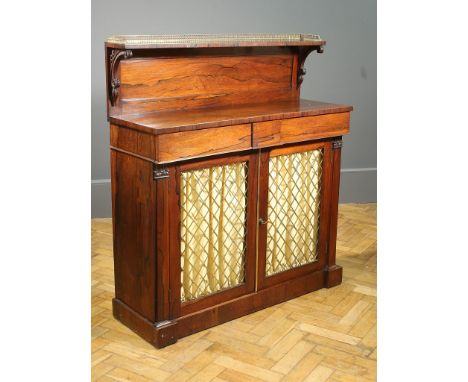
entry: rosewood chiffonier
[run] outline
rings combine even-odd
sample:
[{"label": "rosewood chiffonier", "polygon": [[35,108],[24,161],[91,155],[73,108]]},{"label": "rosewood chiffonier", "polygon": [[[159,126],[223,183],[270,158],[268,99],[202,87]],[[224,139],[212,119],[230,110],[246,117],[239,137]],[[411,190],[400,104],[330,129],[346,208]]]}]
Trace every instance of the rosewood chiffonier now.
[{"label": "rosewood chiffonier", "polygon": [[338,201],[342,136],[349,133],[350,106],[300,99],[300,88],[305,74],[304,63],[310,52],[322,53],[325,43],[319,36],[304,34],[266,35],[242,34],[229,35],[113,36],[105,42],[107,85],[107,110],[110,129],[115,287],[113,314],[120,321],[156,347],[164,347],[187,335],[324,287],[329,288],[342,283],[342,268],[335,264]]}]

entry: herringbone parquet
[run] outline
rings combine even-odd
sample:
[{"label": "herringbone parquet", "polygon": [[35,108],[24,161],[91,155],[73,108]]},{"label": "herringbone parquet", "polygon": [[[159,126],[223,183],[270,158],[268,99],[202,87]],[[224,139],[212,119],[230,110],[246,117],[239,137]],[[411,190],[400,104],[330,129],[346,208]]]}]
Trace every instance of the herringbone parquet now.
[{"label": "herringbone parquet", "polygon": [[346,204],[339,207],[337,263],[344,267],[344,280],[340,286],[330,289],[323,289],[179,340],[176,344],[159,350],[155,349],[113,318],[111,311],[111,300],[114,294],[112,248],[112,231],[110,219],[95,219],[92,223],[92,379],[96,381],[306,381],[374,381],[376,377],[376,204]]}]

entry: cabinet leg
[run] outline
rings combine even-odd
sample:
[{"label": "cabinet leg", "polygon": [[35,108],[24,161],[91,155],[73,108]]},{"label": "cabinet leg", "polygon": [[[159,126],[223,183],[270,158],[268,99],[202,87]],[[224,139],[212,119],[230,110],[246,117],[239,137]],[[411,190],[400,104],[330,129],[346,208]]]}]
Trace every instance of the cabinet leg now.
[{"label": "cabinet leg", "polygon": [[142,316],[140,314],[118,299],[114,298],[113,301],[113,313],[114,317],[141,337],[157,348],[162,348],[177,342],[177,321],[165,321],[154,324]]}]

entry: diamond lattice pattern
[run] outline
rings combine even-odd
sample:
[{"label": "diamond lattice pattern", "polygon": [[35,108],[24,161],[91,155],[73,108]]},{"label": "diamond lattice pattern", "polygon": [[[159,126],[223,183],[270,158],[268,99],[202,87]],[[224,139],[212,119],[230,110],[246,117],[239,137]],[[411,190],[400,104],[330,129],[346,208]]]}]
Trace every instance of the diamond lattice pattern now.
[{"label": "diamond lattice pattern", "polygon": [[279,156],[271,157],[269,163],[268,219],[266,262],[266,275],[268,276],[316,261],[318,257],[318,249],[321,187],[323,154],[322,148],[310,151]]},{"label": "diamond lattice pattern", "polygon": [[248,166],[246,162],[232,164],[188,171],[181,173],[180,191],[181,209],[181,298],[182,302],[193,300],[244,283],[246,239],[247,197],[247,178]]}]

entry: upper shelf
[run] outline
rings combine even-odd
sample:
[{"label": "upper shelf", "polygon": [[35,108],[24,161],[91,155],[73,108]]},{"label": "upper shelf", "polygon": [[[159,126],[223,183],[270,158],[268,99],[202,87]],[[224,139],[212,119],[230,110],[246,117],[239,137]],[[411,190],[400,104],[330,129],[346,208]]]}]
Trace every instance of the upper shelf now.
[{"label": "upper shelf", "polygon": [[278,46],[324,46],[326,42],[317,35],[309,34],[204,34],[190,34],[188,35],[129,35],[111,36],[106,41],[106,46],[111,48],[132,49],[181,48],[232,47]]}]

